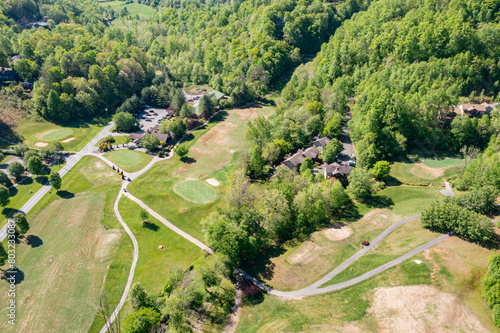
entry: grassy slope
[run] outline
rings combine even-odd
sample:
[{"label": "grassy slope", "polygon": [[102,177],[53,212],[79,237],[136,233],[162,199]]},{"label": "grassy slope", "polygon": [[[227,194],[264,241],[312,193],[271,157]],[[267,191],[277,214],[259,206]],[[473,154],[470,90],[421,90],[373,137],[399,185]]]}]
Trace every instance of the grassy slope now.
[{"label": "grassy slope", "polygon": [[[153,293],[159,292],[164,281],[168,278],[170,270],[174,267],[181,267],[186,269],[203,255],[204,251],[176,234],[151,216],[148,220],[156,226],[156,228],[146,228],[141,225],[141,220],[139,216],[141,208],[129,199],[124,197],[120,201],[119,208],[120,214],[135,236],[139,245],[139,258],[134,277],[134,282],[140,282],[148,292]],[[123,236],[127,239],[120,247],[107,277],[104,292],[110,301],[114,304],[118,303],[123,291],[119,286],[125,286],[132,259],[133,246],[127,235]],[[99,332],[105,321],[99,313],[95,319],[90,332]],[[123,319],[131,310],[128,302],[120,315]],[[164,246],[162,250],[158,249],[159,244]]]},{"label": "grassy slope", "polygon": [[149,155],[142,152],[129,150],[119,149],[103,155],[115,164],[121,169],[127,172],[133,173],[141,170],[151,161],[153,157]]},{"label": "grassy slope", "polygon": [[[101,292],[108,266],[113,259],[120,236],[120,229],[106,229],[105,226],[116,226],[117,222],[112,213],[112,206],[108,203],[113,201],[120,187],[120,182],[117,176],[98,160],[92,157],[84,157],[64,179],[61,191],[67,198],[61,198],[53,191],[42,199],[28,215],[31,226],[30,233],[39,237],[43,243],[37,247],[30,247],[25,244],[19,245],[17,251],[18,266],[24,273],[24,280],[18,286],[17,301],[24,306],[19,308],[18,317],[21,331],[53,332],[67,330],[77,332],[86,332],[90,326],[96,310],[97,300]],[[1,289],[6,289],[7,284],[1,284]]]},{"label": "grassy slope", "polygon": [[109,6],[114,9],[116,14],[119,14],[122,9],[126,7],[130,15],[134,15],[138,14],[144,18],[148,18],[154,14],[155,9],[149,6],[141,4],[133,3],[128,4],[124,1],[108,1],[110,2],[103,1],[99,1],[102,6]]},{"label": "grassy slope", "polygon": [[[2,213],[3,216],[0,220],[0,227],[7,223],[7,218],[12,216],[15,213],[28,201],[30,197],[38,191],[47,181],[47,177],[40,176],[42,177],[28,177],[24,179],[21,183],[14,187],[10,188],[10,195],[11,195],[9,204],[3,208]],[[62,168],[64,164],[58,166],[56,165],[51,168],[52,171],[58,171]],[[45,169],[44,174],[48,174],[50,173],[48,169]]]},{"label": "grassy slope", "polygon": [[453,158],[444,158],[442,159],[423,159],[417,163],[410,161],[412,160],[407,159],[391,164],[391,170],[390,175],[401,183],[408,184],[426,184],[443,185],[443,178],[448,179],[455,178],[459,170],[459,166],[463,165],[463,159]]},{"label": "grassy slope", "polygon": [[[352,229],[353,233],[347,238],[335,241],[330,240],[320,231],[314,233],[305,243],[289,243],[281,248],[275,249],[264,255],[257,261],[244,267],[249,273],[279,290],[296,290],[311,284],[340,264],[359,250],[361,241],[373,239],[384,230],[391,225],[406,217],[419,214],[422,209],[441,196],[438,188],[400,186],[388,188],[374,195],[370,203],[358,204],[350,209],[345,211],[343,216],[336,221]],[[295,259],[302,255],[300,261]]]},{"label": "grassy slope", "polygon": [[[279,331],[294,332],[341,331],[345,328],[350,327],[349,331],[378,332],[377,320],[369,310],[372,304],[375,288],[427,284],[433,285],[440,290],[457,296],[471,311],[489,332],[500,332],[493,323],[490,312],[481,297],[480,283],[487,266],[486,259],[491,252],[489,250],[456,238],[452,238],[434,247],[431,251],[418,254],[399,265],[388,270],[370,279],[349,288],[327,294],[303,298],[298,300],[284,300],[267,295],[244,301],[238,332],[264,332]],[[376,262],[380,257],[372,257]],[[414,260],[421,260],[419,265]],[[367,261],[368,266],[373,264]]]},{"label": "grassy slope", "polygon": [[50,131],[60,129],[69,129],[74,132],[68,136],[54,141],[62,141],[68,138],[75,138],[71,142],[62,143],[65,150],[72,151],[77,151],[83,148],[102,128],[103,124],[97,123],[92,123],[76,122],[62,126],[43,120],[45,121],[36,122],[30,121],[21,123],[15,130],[23,139],[25,144],[34,147],[37,142],[45,142],[49,143],[50,141],[41,139],[44,134]]}]

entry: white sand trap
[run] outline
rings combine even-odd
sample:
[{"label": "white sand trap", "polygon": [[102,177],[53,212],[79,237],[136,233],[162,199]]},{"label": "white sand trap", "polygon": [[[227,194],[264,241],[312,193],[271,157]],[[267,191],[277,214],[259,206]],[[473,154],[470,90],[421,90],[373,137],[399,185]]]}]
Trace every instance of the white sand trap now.
[{"label": "white sand trap", "polygon": [[336,241],[344,239],[350,236],[353,232],[351,228],[347,226],[344,226],[340,228],[336,227],[329,228],[322,231],[323,234],[329,239],[333,241]]},{"label": "white sand trap", "polygon": [[420,265],[422,262],[421,260],[414,260],[414,262]]},{"label": "white sand trap", "polygon": [[211,185],[214,186],[219,186],[220,184],[216,179],[210,178],[211,179],[206,179],[206,182]]},{"label": "white sand trap", "polygon": [[71,141],[75,139],[76,138],[73,137],[66,139],[61,142],[65,143],[70,142]]},{"label": "white sand trap", "polygon": [[48,143],[42,142],[37,142],[35,145],[38,147],[44,147],[48,145]]}]

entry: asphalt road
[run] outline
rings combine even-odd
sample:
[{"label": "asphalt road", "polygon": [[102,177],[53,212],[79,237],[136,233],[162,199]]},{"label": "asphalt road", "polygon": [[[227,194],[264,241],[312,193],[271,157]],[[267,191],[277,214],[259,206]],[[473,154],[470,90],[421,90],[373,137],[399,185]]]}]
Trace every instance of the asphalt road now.
[{"label": "asphalt road", "polygon": [[[108,135],[111,129],[115,125],[112,121],[111,123],[102,129],[82,150],[66,158],[66,164],[59,172],[61,178],[70,171],[72,167],[78,163],[82,157],[93,152],[96,149],[95,146],[101,139]],[[20,211],[26,214],[32,209],[43,196],[49,192],[51,187],[48,182],[38,191],[21,207]],[[0,229],[0,241],[4,240],[6,236],[7,224]]]}]

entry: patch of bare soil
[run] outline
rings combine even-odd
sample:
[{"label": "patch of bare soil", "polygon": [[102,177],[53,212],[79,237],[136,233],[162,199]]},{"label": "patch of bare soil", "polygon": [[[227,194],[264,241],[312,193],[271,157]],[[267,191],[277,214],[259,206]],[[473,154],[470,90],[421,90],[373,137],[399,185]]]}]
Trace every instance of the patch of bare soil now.
[{"label": "patch of bare soil", "polygon": [[73,137],[66,139],[61,142],[65,143],[70,142],[71,141],[75,139],[76,138]]},{"label": "patch of bare soil", "polygon": [[429,167],[423,163],[421,162],[417,162],[412,168],[410,171],[413,175],[426,179],[433,179],[444,176],[444,174],[445,170],[450,167],[437,168],[433,168]]},{"label": "patch of bare soil", "polygon": [[229,111],[230,113],[239,115],[241,119],[245,120],[257,118],[258,115],[257,110],[261,109],[259,108],[247,108],[243,109],[233,109]]},{"label": "patch of bare soil", "polygon": [[379,228],[383,226],[389,226],[388,222],[396,220],[399,217],[394,214],[388,209],[376,209],[371,211],[364,215],[360,221],[364,225],[368,227],[372,226],[373,227]]},{"label": "patch of bare soil", "polygon": [[113,249],[114,249],[116,245],[119,241],[121,235],[119,229],[115,229],[111,230],[107,230],[105,234],[101,236],[98,241],[95,258],[102,260],[109,258]]},{"label": "patch of bare soil", "polygon": [[321,231],[321,233],[329,239],[333,241],[336,241],[344,239],[350,236],[353,232],[351,228],[347,226],[342,226],[344,227],[332,227]]},{"label": "patch of bare soil", "polygon": [[318,255],[317,251],[320,247],[314,243],[310,241],[306,241],[286,259],[287,262],[294,265],[303,265],[313,261]]},{"label": "patch of bare soil", "polygon": [[375,289],[374,299],[371,307],[369,311],[375,315],[378,325],[378,332],[485,332],[489,332],[484,327],[479,320],[455,295],[441,292],[436,288],[432,286],[399,286],[401,287],[379,288]]}]

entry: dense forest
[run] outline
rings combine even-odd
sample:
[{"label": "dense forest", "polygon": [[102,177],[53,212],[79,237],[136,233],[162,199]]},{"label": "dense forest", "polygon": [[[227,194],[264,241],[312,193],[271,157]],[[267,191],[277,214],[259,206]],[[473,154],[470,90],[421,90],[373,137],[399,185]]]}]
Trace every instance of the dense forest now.
[{"label": "dense forest", "polygon": [[[45,118],[60,121],[94,117],[106,109],[113,111],[129,97],[136,95],[140,97],[142,89],[153,85],[163,93],[158,96],[161,105],[170,103],[175,92],[171,87],[180,87],[185,83],[210,84],[212,88],[231,96],[231,103],[238,105],[267,92],[284,71],[301,63],[301,53],[315,53],[342,22],[356,12],[368,7],[370,0],[352,0],[336,5],[323,1],[265,1],[201,2],[197,1],[175,2],[154,2],[157,12],[151,19],[143,20],[137,15],[117,14],[108,6],[89,1],[73,2],[66,1],[2,0],[0,4],[1,37],[0,66],[13,66],[22,81],[36,80],[32,98],[34,110]],[[48,16],[48,29],[22,29],[23,22],[32,22]]]}]

